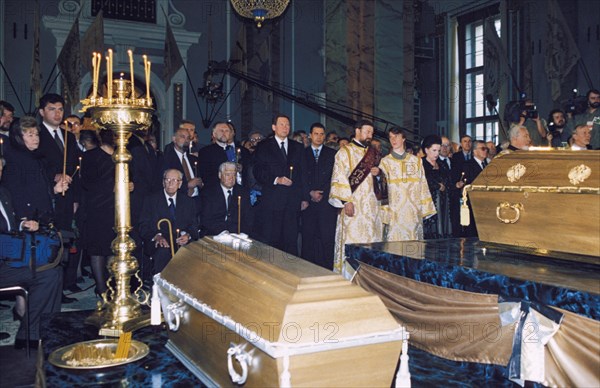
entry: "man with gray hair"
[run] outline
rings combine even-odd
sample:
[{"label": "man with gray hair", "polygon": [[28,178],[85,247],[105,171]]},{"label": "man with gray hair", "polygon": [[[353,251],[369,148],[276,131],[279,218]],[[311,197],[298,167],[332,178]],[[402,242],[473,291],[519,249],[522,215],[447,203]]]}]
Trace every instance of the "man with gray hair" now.
[{"label": "man with gray hair", "polygon": [[592,135],[591,134],[591,126],[586,124],[582,124],[576,126],[574,131],[572,135],[572,144],[570,148],[572,150],[591,150],[590,144]]},{"label": "man with gray hair", "polygon": [[252,207],[250,201],[250,195],[248,189],[236,183],[237,167],[236,163],[230,162],[225,162],[220,165],[218,174],[219,182],[208,185],[201,191],[200,206],[201,234],[212,235],[216,235],[224,231],[228,231],[231,233],[243,232],[241,233],[251,234],[252,222]]},{"label": "man with gray hair", "polygon": [[529,132],[525,126],[517,124],[513,124],[510,128],[509,134],[510,144],[507,148],[512,151],[524,150],[528,150],[531,144],[531,140]]},{"label": "man with gray hair", "polygon": [[[171,243],[175,244],[172,250],[176,250],[181,246],[185,245],[198,237],[198,226],[195,201],[187,195],[178,192],[182,184],[183,173],[176,169],[169,169],[164,172],[162,181],[163,189],[145,198],[139,227],[141,235],[148,247],[155,248],[151,254],[153,262],[153,274],[161,272],[171,259]],[[166,221],[158,225],[156,224],[164,219],[168,220],[172,226],[170,231]]]},{"label": "man with gray hair", "polygon": [[221,121],[214,124],[212,128],[212,132],[214,143],[202,148],[199,152],[198,162],[199,168],[199,177],[207,184],[218,183],[218,170],[220,165],[224,162],[228,161],[236,164],[239,172],[238,177],[243,185],[246,186],[247,176],[246,172],[248,164],[251,160],[250,152],[244,147],[235,144],[235,134],[234,127],[228,122]]}]

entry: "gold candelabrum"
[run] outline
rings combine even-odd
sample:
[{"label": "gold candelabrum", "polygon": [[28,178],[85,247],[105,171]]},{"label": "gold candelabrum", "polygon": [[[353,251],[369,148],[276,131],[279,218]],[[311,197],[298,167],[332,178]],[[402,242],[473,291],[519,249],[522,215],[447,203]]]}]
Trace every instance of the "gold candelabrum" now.
[{"label": "gold candelabrum", "polygon": [[[129,81],[123,78],[123,74],[116,80],[112,80],[112,49],[107,57],[107,95],[98,96],[98,77],[101,55],[94,52],[93,63],[94,84],[92,95],[82,101],[83,106],[82,111],[89,111],[95,127],[112,130],[115,136],[116,148],[112,158],[115,164],[115,231],[117,235],[111,246],[114,255],[109,259],[108,268],[111,278],[108,282],[108,291],[102,295],[103,303],[99,303],[96,312],[87,319],[86,323],[94,324],[100,328],[100,335],[117,336],[149,324],[149,314],[142,314],[141,305],[148,304],[149,294],[142,289],[142,282],[137,274],[139,266],[137,260],[131,254],[136,245],[129,234],[132,228],[130,218],[129,163],[132,158],[126,147],[133,132],[147,130],[152,125],[152,101],[149,95],[149,64],[144,56],[146,75],[146,96],[142,98],[136,97],[133,73]],[[138,277],[139,286],[132,294],[130,284],[132,276]],[[132,72],[133,70],[133,54],[129,51]]]}]

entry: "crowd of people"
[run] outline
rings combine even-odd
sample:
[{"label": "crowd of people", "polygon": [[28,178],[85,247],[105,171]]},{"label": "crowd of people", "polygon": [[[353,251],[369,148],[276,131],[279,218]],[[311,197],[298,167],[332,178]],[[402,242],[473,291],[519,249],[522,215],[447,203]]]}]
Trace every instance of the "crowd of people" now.
[{"label": "crowd of people", "polygon": [[[558,109],[550,112],[548,124],[531,115],[527,108],[510,125],[508,143],[500,145],[463,135],[457,145],[444,136],[429,135],[417,146],[408,142],[408,134],[399,127],[389,128],[387,139],[375,139],[373,122],[358,120],[351,138],[340,137],[320,123],[314,123],[307,132],[301,130],[292,133],[288,116],[279,114],[274,117],[270,134],[251,132],[243,142],[235,143],[236,129],[231,122],[217,122],[212,125],[212,143],[203,147],[199,144],[194,122],[185,119],[175,128],[171,142],[161,150],[152,131],[138,131],[131,136],[127,147],[130,155],[131,236],[137,245],[133,255],[139,260],[142,280],[147,282],[165,267],[177,249],[203,236],[224,233],[244,233],[255,239],[324,267],[347,275],[352,271],[345,263],[344,244],[477,236],[476,225],[462,226],[458,220],[463,186],[473,182],[498,152],[524,150],[533,145],[569,146],[572,150],[599,148],[600,94],[596,89],[588,93],[588,111],[573,118]],[[41,314],[54,312],[70,300],[60,290],[76,287],[77,268],[81,268],[81,260],[89,260],[98,295],[106,295],[110,281],[107,269],[114,238],[114,139],[111,131],[89,129],[78,115],[64,116],[64,100],[60,95],[48,94],[41,98],[38,110],[39,118],[27,116],[13,120],[14,108],[8,102],[0,101],[0,142],[3,172],[0,189],[0,233],[33,232],[51,225],[62,232],[65,248],[61,266],[34,276],[27,268],[13,269],[0,260],[0,286],[17,283],[27,284],[31,292],[30,313],[32,328],[36,328]],[[25,312],[18,302],[14,315],[21,319]],[[23,347],[24,333],[19,330],[16,344]],[[172,228],[158,221],[168,218]],[[39,333],[33,329],[31,338],[38,339]]]}]

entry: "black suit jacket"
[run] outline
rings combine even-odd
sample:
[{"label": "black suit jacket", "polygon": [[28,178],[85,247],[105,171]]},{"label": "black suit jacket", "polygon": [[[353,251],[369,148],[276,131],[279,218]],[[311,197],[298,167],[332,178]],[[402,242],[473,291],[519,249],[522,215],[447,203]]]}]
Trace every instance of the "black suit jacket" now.
[{"label": "black suit jacket", "polygon": [[132,156],[130,164],[130,174],[129,179],[134,185],[134,190],[130,193],[131,203],[131,214],[132,224],[135,226],[139,220],[144,200],[149,194],[162,189],[160,169],[158,165],[158,158],[155,151],[150,146],[145,144],[138,136],[134,135],[130,137],[127,147]]},{"label": "black suit jacket", "polygon": [[[262,197],[261,201],[264,205],[264,210],[282,210],[286,208],[293,210],[299,210],[302,192],[302,156],[304,148],[301,144],[288,139],[288,145],[287,158],[284,158],[279,145],[274,136],[263,140],[257,147],[255,154],[255,163],[253,171],[257,180],[262,186]],[[274,182],[277,177],[290,177],[290,167],[293,166],[292,185],[288,187],[283,185],[275,185]]]},{"label": "black suit jacket", "polygon": [[[213,184],[219,181],[218,174],[219,166],[224,162],[228,161],[226,152],[221,146],[215,143],[207,146],[200,149],[198,154],[199,170],[199,175],[205,184]],[[234,144],[234,148],[240,150],[240,155],[238,162],[243,166],[242,171],[242,184],[247,187],[248,177],[248,169],[250,168],[251,156],[250,152],[244,147]]]},{"label": "black suit jacket", "polygon": [[[10,231],[18,231],[18,225],[16,221],[16,215],[13,208],[11,199],[10,194],[6,188],[0,187],[0,200],[5,211],[8,219],[9,226],[9,230],[4,227],[0,227],[0,233],[6,233]],[[4,226],[4,221],[0,225]]]},{"label": "black suit jacket", "polygon": [[198,238],[198,224],[196,214],[196,206],[194,200],[185,195],[177,194],[176,199],[176,205],[175,220],[171,219],[168,204],[163,189],[149,196],[144,200],[143,209],[139,226],[141,237],[148,242],[160,232],[166,239],[169,236],[167,222],[162,222],[160,229],[157,226],[157,222],[164,218],[170,219],[172,224],[173,241],[176,239],[176,230],[188,232],[193,240]]},{"label": "black suit jacket", "polygon": [[[185,175],[184,171],[183,166],[173,146],[165,152],[163,157],[161,169],[161,176],[166,170],[171,169],[177,169],[183,174],[183,178],[181,187],[179,190],[180,193],[187,195],[188,188],[187,187],[188,181]],[[186,156],[188,159],[194,176],[197,176],[196,165],[198,164],[198,160],[195,156],[190,154],[186,152]]]},{"label": "black suit jacket", "polygon": [[252,207],[250,203],[250,199],[249,190],[237,184],[232,188],[232,202],[228,213],[226,205],[226,198],[220,184],[211,184],[203,188],[200,195],[200,214],[201,234],[215,235],[220,233],[225,230],[233,233],[237,233],[238,225],[238,196],[241,196],[241,232],[251,235],[252,223]]},{"label": "black suit jacket", "polygon": [[474,158],[472,158],[472,159],[464,163],[463,170],[465,175],[464,176],[465,181],[466,179],[466,184],[471,184],[483,170]]},{"label": "black suit jacket", "polygon": [[[48,129],[43,122],[40,127],[40,142],[36,153],[42,157],[48,181],[52,183],[56,174],[62,174],[64,154],[56,143],[53,136],[49,133]],[[55,223],[58,229],[63,229],[70,230],[72,226],[73,214],[73,203],[80,201],[80,183],[78,174],[74,174],[73,180],[64,196],[60,195],[55,197]],[[77,144],[75,136],[68,131],[65,141],[67,150],[66,167],[66,172],[70,177],[74,173],[79,162],[79,158],[82,154]],[[64,139],[64,130],[60,129]]]},{"label": "black suit jacket", "polygon": [[327,203],[331,186],[331,179],[335,158],[336,151],[322,145],[317,164],[315,160],[312,145],[303,150],[302,169],[302,201],[310,201],[310,191],[317,190],[323,191],[323,200]]}]

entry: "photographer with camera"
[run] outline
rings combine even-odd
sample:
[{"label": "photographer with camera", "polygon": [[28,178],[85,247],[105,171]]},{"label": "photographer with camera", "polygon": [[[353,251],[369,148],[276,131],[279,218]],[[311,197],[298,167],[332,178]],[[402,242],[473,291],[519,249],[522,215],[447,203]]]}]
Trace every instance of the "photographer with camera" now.
[{"label": "photographer with camera", "polygon": [[573,121],[567,119],[567,115],[560,109],[555,109],[550,112],[548,119],[548,127],[549,135],[551,135],[551,147],[568,147],[568,140],[571,135],[573,131]]},{"label": "photographer with camera", "polygon": [[588,108],[585,113],[576,116],[575,123],[576,126],[583,125],[587,125],[591,130],[591,140],[590,144],[593,150],[600,149],[600,92],[596,89],[590,89],[586,95]]},{"label": "photographer with camera", "polygon": [[516,125],[525,127],[529,133],[532,146],[545,146],[549,145],[549,139],[547,139],[547,131],[543,122],[539,117],[539,115],[535,105],[531,99],[525,99],[525,94],[522,94],[520,101],[512,101],[506,104],[504,114],[504,119],[509,123],[509,127]]}]

